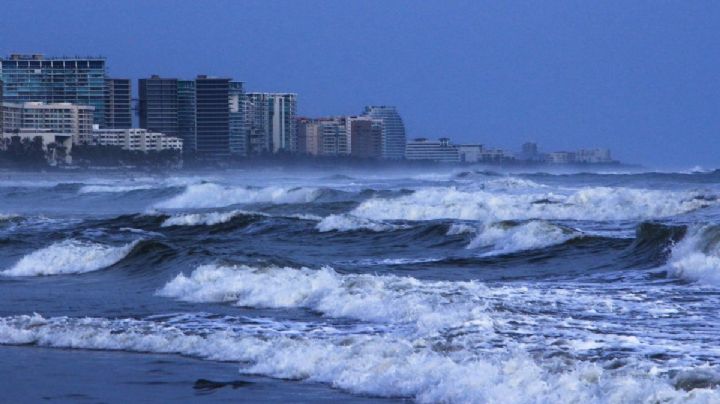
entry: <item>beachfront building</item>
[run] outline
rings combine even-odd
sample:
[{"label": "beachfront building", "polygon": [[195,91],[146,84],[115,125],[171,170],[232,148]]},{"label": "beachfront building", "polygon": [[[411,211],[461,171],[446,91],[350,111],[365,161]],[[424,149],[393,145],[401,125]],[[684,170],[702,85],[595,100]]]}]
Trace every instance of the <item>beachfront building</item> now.
[{"label": "beachfront building", "polygon": [[449,138],[441,138],[437,140],[430,140],[426,138],[417,138],[407,143],[405,154],[406,160],[421,160],[452,163],[460,161],[460,155],[457,147],[451,144]]},{"label": "beachfront building", "polygon": [[148,152],[154,152],[168,150],[183,151],[183,141],[180,137],[166,135],[161,133],[149,131],[141,128],[121,129],[105,129],[95,128],[92,133],[92,141],[88,144],[100,146],[114,146],[119,147],[125,150]]},{"label": "beachfront building", "polygon": [[47,58],[40,54],[25,55],[21,54],[13,54],[8,57],[0,59],[0,78],[3,82],[4,101],[17,104],[29,102],[40,102],[48,104],[62,104],[66,103],[93,107],[93,115],[94,123],[105,126],[106,113],[106,60],[102,57],[59,57]]},{"label": "beachfront building", "polygon": [[22,130],[48,131],[62,136],[69,135],[76,144],[85,142],[93,127],[94,108],[90,106],[76,105],[68,103],[62,103],[48,104],[40,102],[32,102],[18,103],[2,102],[3,132],[8,133],[18,132]]},{"label": "beachfront building", "polygon": [[405,158],[406,146],[406,135],[403,121],[397,110],[394,106],[366,106],[362,115],[382,121],[382,158],[386,159],[399,160]]}]

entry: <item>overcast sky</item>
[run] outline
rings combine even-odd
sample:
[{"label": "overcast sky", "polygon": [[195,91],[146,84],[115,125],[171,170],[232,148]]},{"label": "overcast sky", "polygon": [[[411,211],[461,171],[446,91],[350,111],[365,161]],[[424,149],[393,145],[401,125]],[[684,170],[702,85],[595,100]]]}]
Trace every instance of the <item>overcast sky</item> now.
[{"label": "overcast sky", "polygon": [[471,142],[517,150],[523,141],[537,141],[543,151],[607,146],[622,160],[664,167],[720,167],[720,2],[706,1],[411,1],[373,0],[353,1],[60,1],[4,0],[0,25],[0,54],[41,52],[47,55],[106,55],[111,75],[135,79],[153,74],[191,78],[198,74],[229,76],[245,82],[247,90],[298,92],[300,115],[316,116],[360,113],[365,104],[397,105],[405,121],[409,137],[450,137],[457,142]]}]

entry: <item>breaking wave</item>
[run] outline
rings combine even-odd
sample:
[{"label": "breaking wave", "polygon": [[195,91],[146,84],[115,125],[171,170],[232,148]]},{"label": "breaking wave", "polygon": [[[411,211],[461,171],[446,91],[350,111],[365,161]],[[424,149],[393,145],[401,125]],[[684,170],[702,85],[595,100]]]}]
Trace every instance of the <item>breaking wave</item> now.
[{"label": "breaking wave", "polygon": [[[204,265],[199,267],[188,276],[180,274],[158,291],[159,295],[192,302],[230,302],[240,306],[272,308],[304,307],[335,317],[348,317],[367,321],[408,323],[420,328],[439,328],[466,321],[487,321],[482,305],[463,299],[469,295],[475,295],[486,290],[484,285],[474,282],[447,282],[425,283],[409,277],[386,276],[380,277],[367,274],[342,275],[329,268],[314,270],[306,268],[266,267]],[[439,289],[449,289],[442,298],[436,293]]]},{"label": "breaking wave", "polygon": [[367,230],[375,232],[384,232],[410,228],[406,225],[401,225],[382,222],[372,220],[347,214],[335,214],[326,217],[319,222],[316,226],[316,229],[321,232],[339,231],[342,232],[362,230]]},{"label": "breaking wave", "polygon": [[709,284],[715,286],[720,286],[720,226],[714,225],[707,225],[690,229],[682,240],[672,247],[669,261],[667,267],[672,275],[689,280]]},{"label": "breaking wave", "polygon": [[33,252],[23,257],[11,268],[0,272],[1,275],[14,277],[71,274],[85,273],[105,268],[114,264],[121,260],[137,245],[138,241],[121,246],[110,246],[102,244],[70,239],[55,243],[49,246]]},{"label": "breaking wave", "polygon": [[442,351],[422,340],[371,334],[340,335],[328,326],[313,327],[312,333],[298,335],[273,329],[271,325],[242,328],[228,328],[218,324],[202,334],[177,324],[146,320],[60,317],[45,318],[37,314],[0,318],[0,344],[29,344],[52,347],[180,354],[210,360],[239,362],[241,372],[290,379],[325,383],[356,394],[389,397],[411,397],[420,402],[517,403],[542,402],[578,402],[595,403],[618,402],[688,402],[709,403],[717,399],[717,391],[706,388],[685,391],[674,387],[671,379],[646,372],[617,371],[586,362],[575,363],[566,370],[552,369],[558,365],[558,361],[542,364],[521,352],[501,356],[467,357]]},{"label": "breaking wave", "polygon": [[534,250],[564,243],[572,239],[583,236],[579,231],[566,227],[552,224],[544,221],[533,220],[525,223],[509,222],[500,222],[484,227],[470,243],[467,248],[473,249],[478,248],[490,248],[490,251],[482,255],[498,255],[530,250]]},{"label": "breaking wave", "polygon": [[228,206],[238,204],[265,203],[306,203],[314,201],[319,195],[320,189],[300,187],[296,188],[278,187],[252,188],[248,187],[224,186],[212,183],[187,185],[182,193],[164,201],[155,204],[154,208],[167,209],[211,208]]},{"label": "breaking wave", "polygon": [[350,213],[355,216],[376,220],[423,220],[446,219],[477,220],[488,222],[511,220],[543,219],[548,220],[618,220],[656,218],[672,216],[688,212],[719,203],[716,199],[697,192],[678,192],[623,188],[612,188],[602,187],[584,188],[569,194],[551,192],[511,194],[483,191],[469,191],[452,188],[430,188],[418,190],[412,194],[391,199],[375,198],[363,202]]},{"label": "breaking wave", "polygon": [[78,193],[82,194],[97,193],[121,193],[135,191],[140,190],[144,190],[153,189],[154,185],[148,184],[146,185],[87,185],[83,186],[79,189]]}]

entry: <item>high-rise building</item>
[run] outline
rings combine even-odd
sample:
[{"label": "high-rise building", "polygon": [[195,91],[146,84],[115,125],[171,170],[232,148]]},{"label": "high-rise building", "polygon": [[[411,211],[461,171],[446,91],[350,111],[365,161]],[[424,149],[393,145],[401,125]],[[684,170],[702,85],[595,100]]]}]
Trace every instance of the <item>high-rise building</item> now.
[{"label": "high-rise building", "polygon": [[373,158],[377,159],[382,158],[382,121],[364,116],[358,117],[347,117],[347,124],[351,140],[350,155],[363,158]]},{"label": "high-rise building", "polygon": [[3,105],[3,83],[0,79],[0,134],[1,136],[4,132],[4,122],[2,103]]},{"label": "high-rise building", "polygon": [[16,103],[33,102],[43,102],[48,104],[69,103],[94,107],[94,123],[104,126],[106,117],[105,102],[106,59],[102,57],[69,57],[47,58],[39,54],[27,55],[13,54],[6,58],[0,58],[0,78],[3,82],[4,98],[6,102]]},{"label": "high-rise building", "polygon": [[533,142],[527,142],[522,145],[521,154],[521,159],[530,161],[533,160],[538,160],[540,155],[539,156],[538,148],[537,144]]},{"label": "high-rise building", "polygon": [[196,92],[194,80],[178,80],[177,85],[178,111],[177,115],[178,121],[178,135],[183,141],[183,151],[186,153],[195,153],[197,144],[196,133]]},{"label": "high-rise building", "polygon": [[215,78],[202,75],[196,78],[196,149],[199,154],[210,157],[221,157],[230,155],[230,106],[229,99],[231,78]]},{"label": "high-rise building", "polygon": [[297,152],[301,154],[317,155],[320,154],[322,138],[319,121],[307,118],[301,117],[296,119],[297,147]]},{"label": "high-rise building", "polygon": [[324,118],[318,120],[321,139],[320,155],[328,156],[341,156],[350,154],[350,132],[348,129],[348,122],[347,117],[336,117],[332,118]]},{"label": "high-rise building", "polygon": [[238,156],[247,156],[247,129],[245,123],[245,105],[243,82],[231,81],[229,84],[229,95],[228,99],[229,107],[229,136],[230,154]]},{"label": "high-rise building", "polygon": [[154,75],[147,79],[140,79],[138,83],[139,102],[138,105],[140,127],[153,132],[157,132],[172,136],[178,135],[178,80],[174,78],[162,78],[156,75]]},{"label": "high-rise building", "polygon": [[405,156],[406,136],[403,121],[395,107],[391,106],[367,106],[362,114],[372,118],[381,120],[383,124],[382,135],[383,133],[382,146],[382,155],[384,159],[403,159]]},{"label": "high-rise building", "polygon": [[127,79],[108,78],[105,82],[106,83],[105,90],[105,119],[104,124],[105,128],[122,129],[132,128],[131,101],[131,81]]},{"label": "high-rise building", "polygon": [[246,104],[245,108],[247,124],[246,128],[248,135],[248,153],[257,154],[270,151],[276,153],[280,151],[289,151],[293,152],[297,150],[296,112],[297,108],[297,95],[290,93],[264,93],[252,92],[245,95]]}]

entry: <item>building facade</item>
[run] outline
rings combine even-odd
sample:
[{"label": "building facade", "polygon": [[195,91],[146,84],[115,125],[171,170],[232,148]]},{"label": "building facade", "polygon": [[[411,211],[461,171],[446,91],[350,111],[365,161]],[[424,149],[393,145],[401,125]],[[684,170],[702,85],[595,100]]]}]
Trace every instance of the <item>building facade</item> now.
[{"label": "building facade", "polygon": [[302,117],[296,119],[297,147],[297,152],[301,154],[313,155],[316,156],[320,154],[322,137],[320,125],[316,120]]},{"label": "building facade", "polygon": [[347,126],[350,133],[350,154],[354,157],[379,159],[383,157],[382,150],[382,132],[383,128],[381,120],[373,119],[366,116],[358,117],[347,117]]},{"label": "building facade", "polygon": [[397,160],[405,158],[406,144],[406,136],[404,124],[400,116],[395,107],[391,106],[367,106],[362,114],[382,121],[383,127],[382,133],[383,137],[382,142],[382,154],[384,159],[390,159]]},{"label": "building facade", "polygon": [[95,129],[92,133],[92,140],[91,144],[102,146],[113,146],[132,151],[153,152],[168,150],[174,150],[182,152],[183,146],[183,141],[178,137],[170,136],[140,128],[133,128],[131,129]]},{"label": "building facade", "polygon": [[2,104],[3,130],[6,134],[24,130],[47,131],[60,135],[70,136],[75,144],[88,142],[88,136],[92,134],[94,111],[92,106],[76,105],[65,103],[47,104],[39,102],[13,103],[6,102]]},{"label": "building facade", "polygon": [[350,154],[350,149],[351,145],[348,127],[346,117],[334,117],[332,118],[326,118],[318,119],[319,129],[321,140],[319,154],[325,156],[345,156]]},{"label": "building facade", "polygon": [[172,136],[178,135],[178,80],[174,78],[162,78],[154,74],[150,78],[138,80],[138,89],[139,99],[138,104],[139,122],[139,126],[150,131],[163,133]]},{"label": "building facade", "polygon": [[27,55],[13,54],[6,58],[0,58],[0,78],[3,82],[4,98],[7,103],[41,102],[49,104],[68,103],[94,107],[94,123],[104,126],[106,117],[105,102],[106,59],[102,57],[69,57],[47,58],[39,54]]},{"label": "building facade", "polygon": [[407,143],[405,156],[407,160],[423,160],[441,162],[460,162],[460,156],[457,148],[451,144],[448,138],[441,138],[435,141],[424,138],[418,138]]},{"label": "building facade", "polygon": [[186,153],[195,153],[197,149],[196,126],[196,88],[194,80],[178,80],[177,85],[178,113],[177,111],[178,127],[178,135],[183,141],[183,151]]},{"label": "building facade", "polygon": [[231,80],[227,78],[217,78],[204,76],[197,76],[196,83],[196,149],[198,153],[206,157],[226,157],[230,155],[230,108],[229,101]]},{"label": "building facade", "polygon": [[297,102],[297,95],[293,93],[266,93],[255,92],[245,94],[245,112],[247,124],[246,128],[248,141],[248,153],[253,154],[260,154],[266,152],[278,153],[282,151],[293,152],[298,149],[296,120]]},{"label": "building facade", "polygon": [[105,114],[104,127],[109,128],[124,129],[132,127],[132,118],[131,81],[127,79],[108,78],[105,82]]}]

